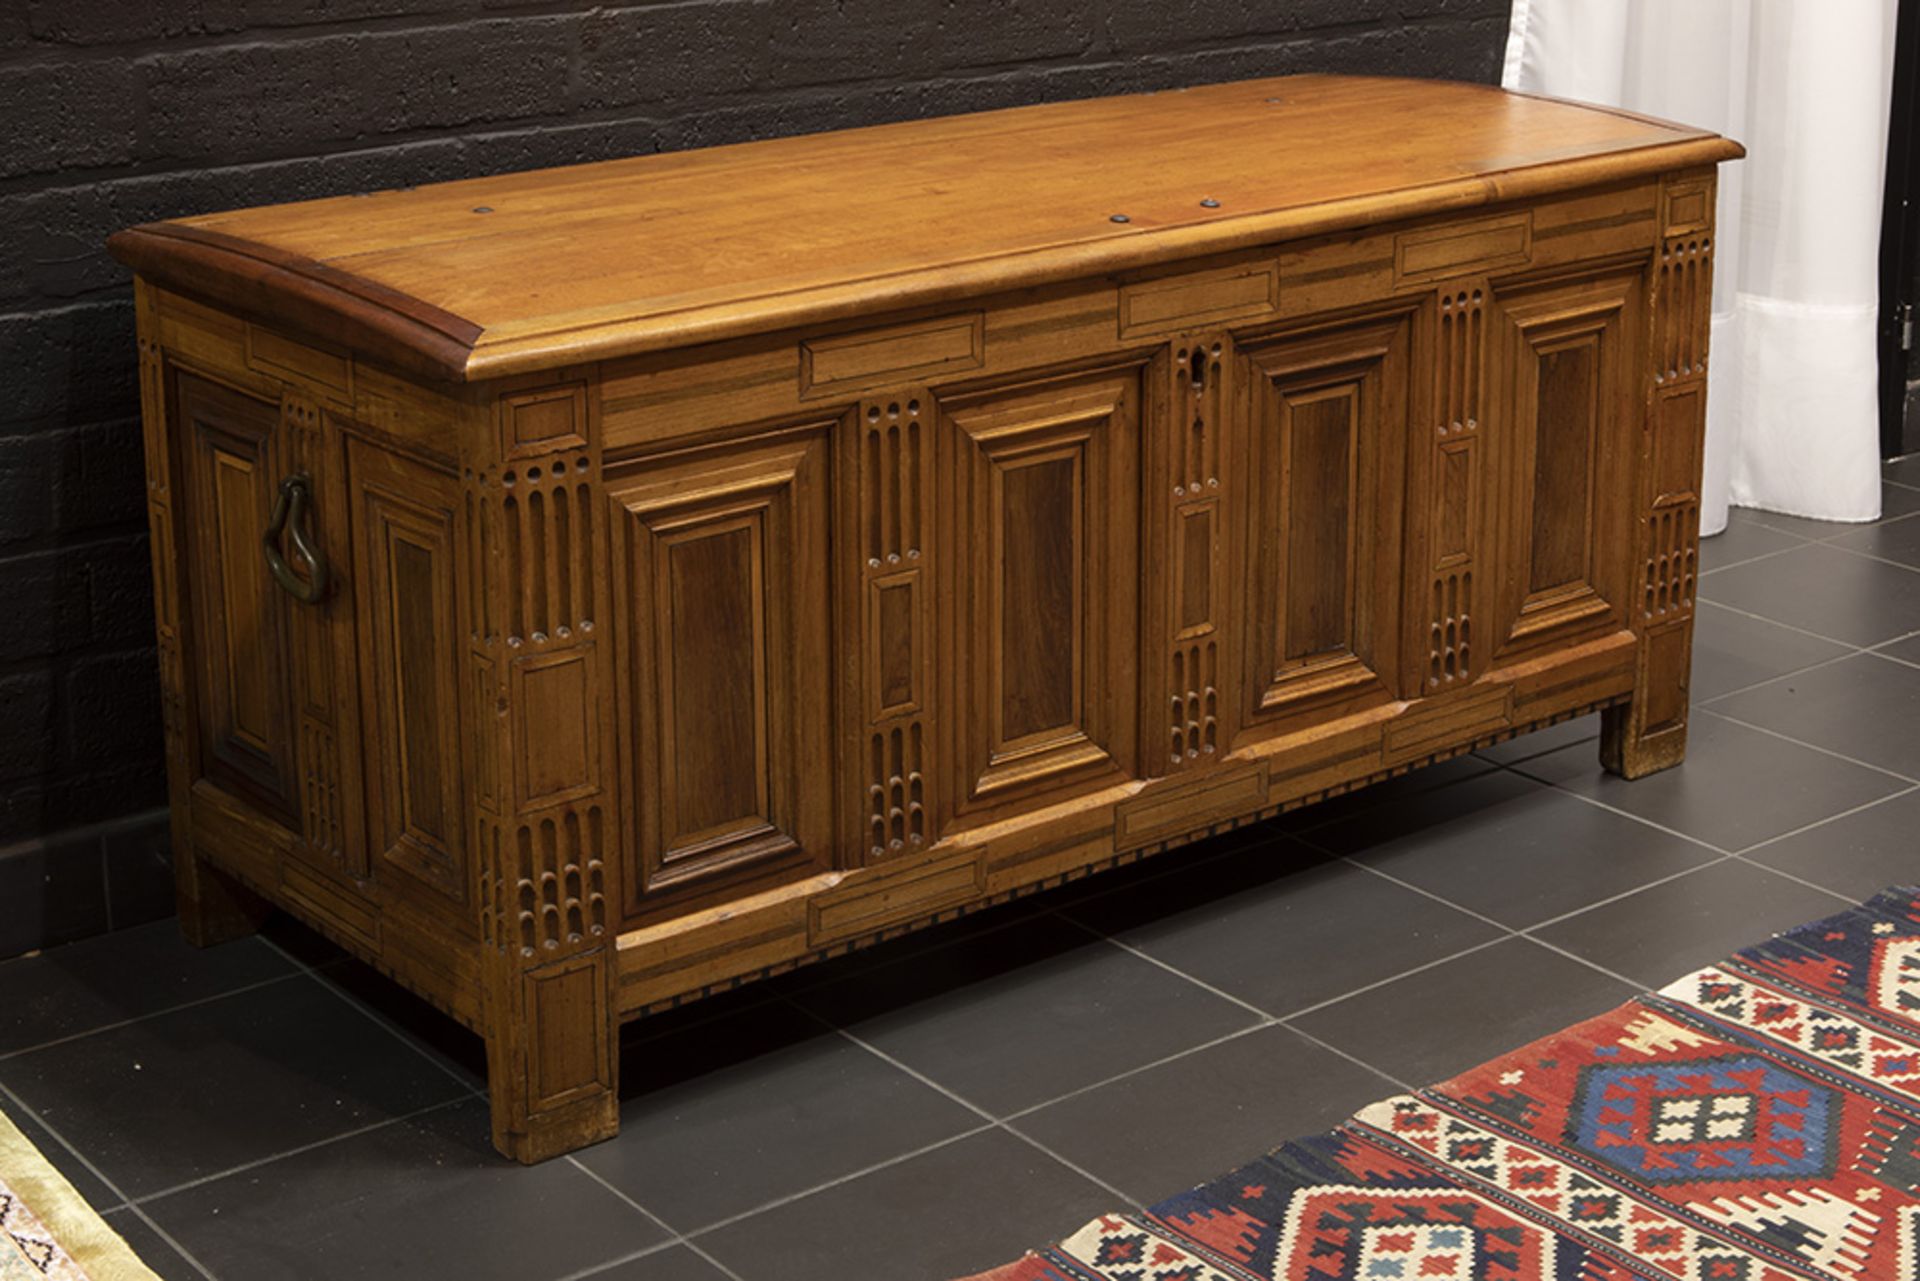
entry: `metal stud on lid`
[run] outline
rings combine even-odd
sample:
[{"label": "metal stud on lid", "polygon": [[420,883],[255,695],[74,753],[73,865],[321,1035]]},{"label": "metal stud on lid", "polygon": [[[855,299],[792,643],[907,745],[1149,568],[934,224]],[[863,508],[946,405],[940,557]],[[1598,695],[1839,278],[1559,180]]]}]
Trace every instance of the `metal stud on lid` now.
[{"label": "metal stud on lid", "polygon": [[1201,207],[1211,209],[1220,207],[1220,201],[1214,198],[1204,198],[1199,202]]},{"label": "metal stud on lid", "polygon": [[1116,213],[1110,216],[1110,221],[1123,224],[1131,221],[1129,215]]}]

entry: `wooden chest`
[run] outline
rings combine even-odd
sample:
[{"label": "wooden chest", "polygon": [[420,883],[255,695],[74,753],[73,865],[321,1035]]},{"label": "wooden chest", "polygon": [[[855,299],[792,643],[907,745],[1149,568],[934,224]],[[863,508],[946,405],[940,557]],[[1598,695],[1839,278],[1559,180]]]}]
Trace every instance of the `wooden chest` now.
[{"label": "wooden chest", "polygon": [[1631,778],[1678,762],[1685,744],[1716,165],[1741,149],[1708,132],[1462,84],[1300,77],[960,117],[183,219],[121,232],[111,249],[135,270],[161,678],[183,928],[203,944],[251,929],[270,903],[298,915],[486,1037],[499,1148],[534,1162],[614,1132],[618,1022],[1180,844],[1559,719],[1605,709],[1604,763]]}]

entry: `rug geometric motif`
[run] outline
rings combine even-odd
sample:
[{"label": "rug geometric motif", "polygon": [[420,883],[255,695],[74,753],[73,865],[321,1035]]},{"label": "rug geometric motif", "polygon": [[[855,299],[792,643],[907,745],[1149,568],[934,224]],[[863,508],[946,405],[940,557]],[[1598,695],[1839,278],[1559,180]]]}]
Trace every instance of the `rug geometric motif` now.
[{"label": "rug geometric motif", "polygon": [[1882,1011],[1920,1024],[1920,938],[1886,938],[1876,947],[1873,968],[1872,987],[1874,1006]]},{"label": "rug geometric motif", "polygon": [[1920,889],[1896,889],[1851,910],[1780,935],[1618,1008],[1493,1059],[1444,1083],[1369,1106],[1336,1130],[1292,1141],[1236,1170],[1137,1213],[1100,1218],[1057,1247],[1035,1252],[976,1281],[1741,1281],[1920,1281]]},{"label": "rug geometric motif", "polygon": [[1840,1014],[1778,992],[1719,968],[1708,968],[1670,985],[1659,994],[1788,1046],[1828,1065],[1866,1078],[1887,1089],[1920,1101],[1920,1045]]},{"label": "rug geometric motif", "polygon": [[1294,1198],[1277,1256],[1279,1277],[1308,1276],[1332,1281],[1524,1281],[1553,1275],[1554,1234],[1522,1221],[1498,1206],[1458,1188],[1388,1190],[1350,1185],[1313,1188]]},{"label": "rug geometric motif", "polygon": [[1129,1219],[1118,1216],[1105,1216],[1092,1222],[1058,1248],[1062,1254],[1102,1270],[1101,1275],[1116,1281],[1234,1281],[1176,1242]]},{"label": "rug geometric motif", "polygon": [[85,1272],[60,1246],[51,1234],[20,1198],[0,1183],[0,1281],[88,1281]]},{"label": "rug geometric motif", "polygon": [[1824,1176],[1832,1174],[1835,1158],[1830,1115],[1839,1093],[1778,1070],[1757,1056],[1739,1056],[1674,1065],[1604,1064],[1585,1068],[1575,1099],[1575,1146],[1639,1179],[1658,1182]]},{"label": "rug geometric motif", "polygon": [[1747,1275],[1744,1269],[1728,1270],[1737,1253],[1722,1240],[1698,1230],[1543,1151],[1493,1133],[1414,1096],[1404,1096],[1364,1108],[1354,1119],[1426,1152],[1449,1169],[1511,1194],[1564,1223],[1570,1230],[1604,1240],[1640,1262],[1654,1265],[1679,1281],[1720,1281],[1725,1277]]}]

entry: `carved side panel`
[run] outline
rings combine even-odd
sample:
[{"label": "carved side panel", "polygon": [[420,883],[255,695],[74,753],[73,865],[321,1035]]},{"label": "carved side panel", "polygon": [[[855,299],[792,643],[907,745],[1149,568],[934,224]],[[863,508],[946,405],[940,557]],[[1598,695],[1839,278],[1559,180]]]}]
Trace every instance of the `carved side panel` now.
[{"label": "carved side panel", "polygon": [[1248,719],[1265,722],[1313,709],[1378,702],[1394,697],[1401,495],[1408,427],[1411,313],[1405,312],[1281,337],[1242,348],[1246,395],[1244,572],[1248,605],[1242,630]]},{"label": "carved side panel", "polygon": [[[493,402],[494,442],[474,449],[446,528],[468,567],[460,599],[448,601],[449,626],[466,638],[464,661],[445,676],[472,717],[464,755],[480,934],[518,970],[604,950],[618,921],[612,851],[618,839],[612,802],[612,662],[599,626],[608,595],[598,494],[600,460],[583,380],[510,387]],[[535,1103],[547,1094],[530,1084]],[[510,984],[515,1000],[531,999]]]},{"label": "carved side panel", "polygon": [[1502,653],[1625,625],[1631,577],[1629,562],[1632,478],[1637,424],[1627,408],[1640,402],[1638,366],[1645,294],[1641,272],[1612,268],[1602,274],[1521,287],[1494,298],[1502,388],[1506,403],[1500,454],[1499,589],[1490,637]]},{"label": "carved side panel", "polygon": [[943,570],[953,607],[942,652],[955,665],[951,739],[956,809],[965,810],[1134,772],[1137,746],[1139,571],[1144,369],[1136,366],[1090,372],[956,399],[941,407],[943,478],[950,486],[943,509]]},{"label": "carved side panel", "polygon": [[383,860],[408,872],[452,902],[464,903],[468,896],[459,704],[460,673],[455,558],[457,494],[452,476],[356,439],[348,447],[361,609],[361,645],[366,723],[372,733],[367,802],[374,846]]},{"label": "carved side panel", "polygon": [[1232,365],[1229,336],[1196,335],[1175,344],[1168,395],[1173,453],[1170,574],[1171,648],[1168,661],[1169,688],[1168,769],[1177,771],[1213,757],[1222,747],[1221,651],[1225,629],[1225,514],[1221,461],[1226,433],[1226,370]]},{"label": "carved side panel", "polygon": [[626,605],[623,634],[631,702],[632,785],[639,797],[630,911],[669,889],[708,887],[829,867],[833,864],[831,595],[829,589],[830,455],[835,423],[794,428],[716,449],[690,449],[640,463],[609,477]]},{"label": "carved side panel", "polygon": [[[184,373],[175,379],[174,406],[182,430],[181,454],[188,549],[183,564],[192,579],[187,595],[194,613],[200,770],[207,777],[292,826],[297,823],[300,787],[296,762],[296,723],[289,677],[293,664],[285,600],[263,567],[261,536],[268,525],[279,479],[275,443],[281,408]],[[167,582],[162,589],[170,598],[176,586]]]},{"label": "carved side panel", "polygon": [[916,390],[862,404],[855,427],[859,474],[860,634],[864,639],[861,690],[867,747],[860,809],[864,819],[860,840],[869,861],[919,849],[932,842],[934,805],[926,756],[929,733],[932,598],[929,549],[932,435],[931,399],[923,389]]},{"label": "carved side panel", "polygon": [[[1646,635],[1628,735],[1642,747],[1632,754],[1644,764],[1675,759],[1685,730],[1698,559],[1700,496],[1712,282],[1713,180],[1697,177],[1669,178],[1662,187],[1671,233],[1662,241],[1653,289],[1653,392],[1641,454],[1642,535],[1636,627]],[[1667,737],[1676,745],[1666,751],[1655,745]],[[1609,757],[1623,748],[1609,737]]]}]

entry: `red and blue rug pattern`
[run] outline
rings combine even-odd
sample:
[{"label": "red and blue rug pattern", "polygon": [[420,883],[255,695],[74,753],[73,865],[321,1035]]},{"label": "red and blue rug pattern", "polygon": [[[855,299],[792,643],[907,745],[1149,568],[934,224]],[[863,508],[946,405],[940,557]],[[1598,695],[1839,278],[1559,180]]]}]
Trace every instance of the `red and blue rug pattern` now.
[{"label": "red and blue rug pattern", "polygon": [[1792,931],[1430,1089],[1376,1103],[1333,1132],[1289,1143],[1228,1175],[1140,1212],[1100,1217],[1060,1243],[975,1281],[1659,1281],[1920,1281],[1920,887],[1885,891],[1864,905]]}]

